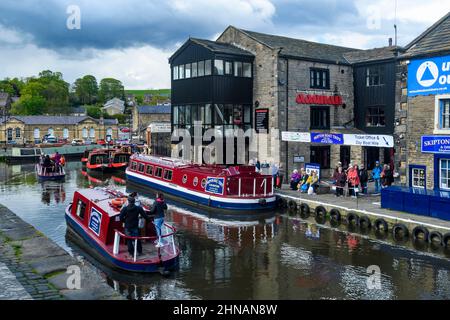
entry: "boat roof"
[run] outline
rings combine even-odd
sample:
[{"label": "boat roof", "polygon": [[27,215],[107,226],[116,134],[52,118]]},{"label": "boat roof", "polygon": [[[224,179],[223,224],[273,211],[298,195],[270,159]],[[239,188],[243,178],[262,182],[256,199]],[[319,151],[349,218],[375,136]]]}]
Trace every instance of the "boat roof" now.
[{"label": "boat roof", "polygon": [[119,210],[115,210],[110,204],[110,201],[116,197],[104,190],[95,188],[93,189],[81,189],[77,191],[80,195],[95,203],[102,211],[102,212],[107,213],[109,217],[116,216],[121,212]]}]

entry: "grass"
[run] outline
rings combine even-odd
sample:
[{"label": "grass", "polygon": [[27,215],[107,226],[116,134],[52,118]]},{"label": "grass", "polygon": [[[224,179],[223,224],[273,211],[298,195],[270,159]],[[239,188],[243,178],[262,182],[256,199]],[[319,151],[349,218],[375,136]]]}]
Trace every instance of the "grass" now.
[{"label": "grass", "polygon": [[58,275],[62,274],[66,272],[66,270],[64,270],[60,269],[62,270],[58,270],[45,274],[44,277],[46,279],[48,279]]},{"label": "grass", "polygon": [[14,252],[15,255],[18,259],[22,254],[22,247],[21,245],[13,244],[12,245]]},{"label": "grass", "polygon": [[149,89],[147,90],[125,90],[125,94],[133,94],[136,96],[144,96],[144,94],[149,94],[162,96],[166,95],[170,95],[171,91],[170,89]]}]

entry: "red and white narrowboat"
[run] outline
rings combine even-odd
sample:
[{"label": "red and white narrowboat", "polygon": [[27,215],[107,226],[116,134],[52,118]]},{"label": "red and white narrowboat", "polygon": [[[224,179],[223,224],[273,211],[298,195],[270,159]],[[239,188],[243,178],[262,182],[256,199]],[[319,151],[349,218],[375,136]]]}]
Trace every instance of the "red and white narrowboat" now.
[{"label": "red and white narrowboat", "polygon": [[123,148],[113,149],[115,148],[96,149],[90,152],[87,159],[86,168],[93,171],[111,172],[119,170],[125,170],[128,165],[129,159],[131,155],[131,150],[127,147],[121,147]]},{"label": "red and white narrowboat", "polygon": [[[163,247],[156,247],[154,243],[157,238],[154,224],[150,222],[145,225],[145,236],[131,237],[125,235],[123,225],[119,218],[120,210],[126,199],[125,194],[105,189],[95,188],[78,190],[74,194],[73,202],[66,209],[65,216],[68,227],[69,234],[80,246],[89,251],[90,254],[114,268],[134,272],[166,272],[177,268],[180,251],[176,243],[175,235],[176,229],[170,223],[165,223],[162,229]],[[126,241],[135,241],[135,251],[133,257],[128,254]],[[138,239],[142,244],[142,254],[138,255],[136,251]]]},{"label": "red and white narrowboat", "polygon": [[273,192],[273,177],[256,172],[254,166],[239,166],[199,165],[177,159],[135,154],[130,159],[130,163],[126,171],[127,181],[143,187],[162,191],[167,195],[192,205],[206,209],[213,212],[220,211],[236,217],[243,213],[246,215],[263,211],[268,212],[276,207],[276,197]]}]

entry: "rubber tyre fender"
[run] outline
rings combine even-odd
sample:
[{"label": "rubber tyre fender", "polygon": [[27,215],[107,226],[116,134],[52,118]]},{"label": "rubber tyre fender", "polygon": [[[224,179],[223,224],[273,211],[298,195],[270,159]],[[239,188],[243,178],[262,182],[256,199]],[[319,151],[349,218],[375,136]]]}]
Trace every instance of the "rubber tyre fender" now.
[{"label": "rubber tyre fender", "polygon": [[288,208],[291,212],[295,212],[297,209],[297,203],[293,200],[289,200],[287,204]]},{"label": "rubber tyre fender", "polygon": [[359,218],[359,222],[358,224],[360,228],[369,229],[371,228],[372,224],[370,218],[366,216],[362,216]]},{"label": "rubber tyre fender", "polygon": [[383,232],[387,233],[389,229],[388,227],[388,223],[382,218],[379,218],[375,220],[374,225],[375,229],[380,232]]},{"label": "rubber tyre fender", "polygon": [[277,201],[277,203],[278,207],[283,209],[287,208],[287,203],[286,199],[285,199],[281,197],[279,197]]},{"label": "rubber tyre fender", "polygon": [[[421,241],[428,242],[429,240],[429,231],[426,227],[422,226],[416,226],[412,231],[412,235],[413,241]],[[420,233],[423,233],[423,239],[420,239],[419,236]]]},{"label": "rubber tyre fender", "polygon": [[447,248],[449,248],[450,246],[450,232],[449,232],[445,234],[444,233],[443,240],[443,245]]},{"label": "rubber tyre fender", "polygon": [[341,222],[341,213],[336,209],[331,209],[329,215],[330,213],[330,221]]},{"label": "rubber tyre fender", "polygon": [[317,206],[315,209],[315,220],[320,224],[324,224],[326,221],[327,210],[322,206]]},{"label": "rubber tyre fender", "polygon": [[301,217],[305,219],[308,218],[309,218],[311,211],[309,205],[305,203],[302,203],[299,208],[299,212]]},{"label": "rubber tyre fender", "polygon": [[407,238],[409,235],[409,231],[407,227],[404,224],[398,223],[392,227],[392,234],[394,239],[396,239],[399,230],[403,232],[403,238]]},{"label": "rubber tyre fender", "polygon": [[[443,237],[441,233],[437,231],[432,231],[431,233],[430,231],[429,237],[428,239],[431,244],[439,244],[441,247],[443,244]],[[434,241],[433,239],[438,239],[438,241]]]},{"label": "rubber tyre fender", "polygon": [[354,225],[357,226],[359,225],[359,217],[356,213],[350,212],[347,216],[346,218],[348,225],[352,225],[352,221],[354,221]]}]

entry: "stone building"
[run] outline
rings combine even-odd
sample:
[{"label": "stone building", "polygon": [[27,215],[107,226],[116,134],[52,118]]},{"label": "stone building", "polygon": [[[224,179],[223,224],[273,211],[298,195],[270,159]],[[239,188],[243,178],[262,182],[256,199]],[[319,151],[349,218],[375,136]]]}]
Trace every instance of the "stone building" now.
[{"label": "stone building", "polygon": [[113,139],[117,139],[118,135],[118,121],[115,119],[96,119],[86,116],[11,116],[6,121],[1,119],[0,141],[4,143],[5,141],[9,142],[13,141],[20,144],[25,143],[31,143],[41,141],[44,135],[49,134],[58,138],[70,140],[75,138],[88,139],[94,141],[97,139],[105,139],[106,135],[111,135]]},{"label": "stone building", "polygon": [[125,102],[117,98],[114,98],[106,102],[102,108],[102,110],[106,112],[108,115],[113,116],[111,115],[123,114],[125,110]]},{"label": "stone building", "polygon": [[141,139],[145,139],[145,131],[149,125],[155,122],[170,122],[171,116],[171,105],[156,105],[154,106],[146,105],[144,106],[137,106],[133,107],[132,112],[132,131],[138,135],[139,135]]}]

